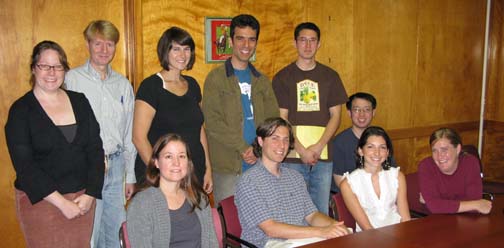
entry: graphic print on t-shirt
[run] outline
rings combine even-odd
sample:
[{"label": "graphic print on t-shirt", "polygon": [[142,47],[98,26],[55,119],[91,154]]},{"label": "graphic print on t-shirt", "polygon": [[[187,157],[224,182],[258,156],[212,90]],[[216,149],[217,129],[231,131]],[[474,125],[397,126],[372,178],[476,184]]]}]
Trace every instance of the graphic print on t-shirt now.
[{"label": "graphic print on t-shirt", "polygon": [[[240,82],[238,83],[241,91],[241,94],[244,95],[248,96],[248,100],[250,101],[251,97],[251,84],[246,82]],[[251,114],[252,120],[253,118],[253,107],[251,103],[250,105]]]},{"label": "graphic print on t-shirt", "polygon": [[314,81],[308,79],[299,82],[296,84],[297,96],[297,111],[301,112],[320,111],[320,100],[318,87],[318,83]]}]

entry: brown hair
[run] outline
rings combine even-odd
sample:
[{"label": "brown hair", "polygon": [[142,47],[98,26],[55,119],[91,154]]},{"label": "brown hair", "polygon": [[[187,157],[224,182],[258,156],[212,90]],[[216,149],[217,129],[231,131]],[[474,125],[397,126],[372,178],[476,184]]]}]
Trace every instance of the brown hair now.
[{"label": "brown hair", "polygon": [[202,198],[206,201],[206,207],[209,203],[208,196],[203,190],[201,186],[198,181],[194,172],[194,167],[188,145],[182,138],[179,134],[167,134],[160,137],[154,146],[150,160],[147,166],[146,175],[146,184],[144,188],[148,186],[159,187],[160,179],[160,170],[156,167],[155,162],[159,157],[162,150],[171,142],[181,142],[185,147],[187,152],[188,162],[188,168],[187,175],[181,180],[180,185],[180,189],[184,190],[188,199],[192,205],[192,211],[196,207],[201,209],[200,205]]},{"label": "brown hair", "polygon": [[256,132],[256,137],[252,145],[253,149],[253,152],[256,157],[261,158],[262,154],[262,148],[259,144],[258,138],[262,138],[263,140],[268,137],[272,136],[275,131],[282,126],[287,128],[289,132],[289,146],[288,153],[294,148],[294,143],[295,141],[293,133],[291,124],[286,120],[282,118],[278,117],[273,117],[265,120],[264,123],[257,127]]},{"label": "brown hair", "polygon": [[448,128],[440,128],[433,132],[430,137],[429,142],[429,143],[431,147],[439,140],[443,138],[445,138],[449,140],[451,144],[455,147],[457,147],[457,145],[461,145],[462,147],[462,141],[460,137],[456,131],[452,129]]},{"label": "brown hair", "polygon": [[195,62],[195,44],[193,39],[189,33],[183,29],[176,27],[171,27],[164,32],[158,41],[157,50],[158,59],[163,69],[169,71],[169,63],[168,54],[172,48],[174,42],[180,45],[185,46],[189,46],[191,51],[191,55],[189,61],[187,65],[186,70],[191,70]]},{"label": "brown hair", "polygon": [[[69,63],[68,63],[66,54],[62,47],[57,43],[53,41],[48,40],[44,40],[44,41],[38,43],[33,49],[31,57],[30,70],[33,71],[35,68],[40,59],[41,55],[41,53],[45,51],[50,49],[55,51],[58,52],[59,56],[59,60],[65,71],[66,73],[70,68]],[[30,85],[33,87],[35,84],[35,78],[33,74],[34,73],[31,73],[30,81]]]}]

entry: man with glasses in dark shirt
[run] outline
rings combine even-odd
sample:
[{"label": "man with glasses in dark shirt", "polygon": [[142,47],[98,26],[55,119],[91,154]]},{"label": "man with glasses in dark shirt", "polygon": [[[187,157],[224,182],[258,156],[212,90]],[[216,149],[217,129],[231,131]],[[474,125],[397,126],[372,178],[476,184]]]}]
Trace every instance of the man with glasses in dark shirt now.
[{"label": "man with glasses in dark shirt", "polygon": [[343,173],[353,171],[356,167],[356,159],[357,159],[355,151],[359,140],[363,132],[371,123],[376,111],[377,102],[374,96],[368,93],[358,92],[349,97],[349,99],[346,104],[347,112],[352,122],[352,126],[338,134],[333,141],[333,181],[331,189],[333,193],[339,192],[339,185],[343,179]]}]

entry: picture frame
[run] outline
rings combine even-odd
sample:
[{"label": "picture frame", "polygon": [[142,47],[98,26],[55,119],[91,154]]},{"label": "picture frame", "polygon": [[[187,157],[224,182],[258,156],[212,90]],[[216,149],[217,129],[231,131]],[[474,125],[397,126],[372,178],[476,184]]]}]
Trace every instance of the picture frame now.
[{"label": "picture frame", "polygon": [[[230,28],[232,17],[205,17],[205,63],[220,63],[225,61],[232,56],[232,51],[230,31]],[[255,52],[249,61],[255,61],[256,55],[255,56]]]},{"label": "picture frame", "polygon": [[231,21],[232,17],[205,17],[205,61],[208,63],[217,63],[222,62],[231,57],[232,51],[231,43],[230,30]]}]

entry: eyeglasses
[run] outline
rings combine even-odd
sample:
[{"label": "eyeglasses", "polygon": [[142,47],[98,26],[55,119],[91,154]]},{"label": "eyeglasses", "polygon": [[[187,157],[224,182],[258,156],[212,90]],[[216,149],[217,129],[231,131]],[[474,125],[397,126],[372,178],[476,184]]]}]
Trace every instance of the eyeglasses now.
[{"label": "eyeglasses", "polygon": [[354,114],[365,113],[363,114],[368,114],[372,112],[372,108],[352,108],[351,112],[352,111]]},{"label": "eyeglasses", "polygon": [[36,64],[36,65],[40,70],[45,71],[51,71],[49,70],[54,69],[56,71],[64,71],[65,69],[66,68],[62,65],[54,65],[54,66],[43,64]]},{"label": "eyeglasses", "polygon": [[313,44],[317,42],[319,40],[316,38],[309,38],[301,37],[297,39],[297,41],[303,44],[305,44],[309,42],[311,44]]}]

